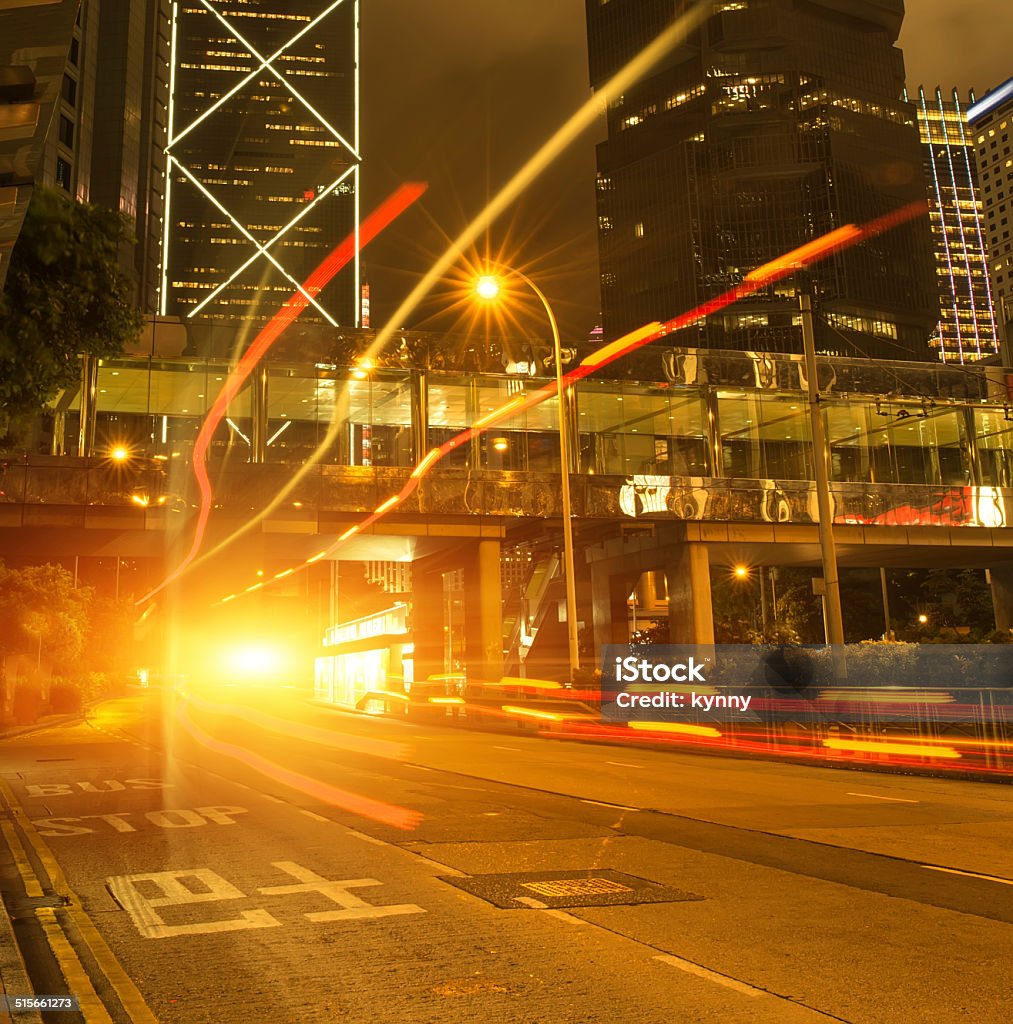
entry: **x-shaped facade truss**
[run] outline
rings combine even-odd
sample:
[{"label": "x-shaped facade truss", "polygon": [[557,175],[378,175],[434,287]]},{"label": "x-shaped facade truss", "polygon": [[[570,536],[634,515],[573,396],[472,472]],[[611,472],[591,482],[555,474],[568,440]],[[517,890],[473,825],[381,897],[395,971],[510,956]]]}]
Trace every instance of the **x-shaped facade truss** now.
[{"label": "x-shaped facade truss", "polygon": [[[188,317],[194,317],[219,296],[242,274],[259,259],[264,258],[281,273],[333,327],[338,324],[330,313],[281,262],[270,250],[324,200],[350,181],[354,200],[354,228],[356,239],[353,278],[356,294],[360,277],[358,228],[359,220],[360,122],[359,113],[359,0],[335,0],[308,21],[281,46],[266,56],[239,31],[233,18],[209,0],[196,0],[241,46],[257,65],[185,125],[176,125],[178,106],[176,100],[177,78],[180,57],[179,32],[179,3],[173,3],[171,38],[171,66],[167,153],[169,169],[166,185],[166,209],[162,264],[161,313],[168,312],[170,253],[175,222],[172,199],[173,171],[178,172],[226,218],[240,235],[255,248],[255,252],[188,312]],[[331,183],[316,187],[316,196],[305,205],[264,244],[258,241],[249,229],[180,157],[186,156],[182,144],[194,130],[223,109],[248,86],[258,81],[265,73],[274,78],[348,154],[351,162]],[[319,109],[309,102],[275,63],[288,54],[293,47],[345,4],[354,7],[353,22],[354,83],[353,124],[350,137],[338,130]],[[358,296],[353,304],[358,322]],[[288,7],[282,0],[280,7]]]}]

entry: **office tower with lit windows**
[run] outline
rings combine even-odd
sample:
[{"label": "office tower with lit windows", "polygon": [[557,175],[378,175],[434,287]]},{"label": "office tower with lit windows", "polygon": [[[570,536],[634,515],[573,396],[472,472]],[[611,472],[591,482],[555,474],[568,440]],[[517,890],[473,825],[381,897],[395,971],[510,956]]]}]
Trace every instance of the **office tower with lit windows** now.
[{"label": "office tower with lit windows", "polygon": [[[77,0],[56,0],[41,7],[30,0],[10,0],[0,4],[0,292],[4,287],[12,252],[20,233],[36,182],[45,178],[51,126],[63,101],[61,95],[67,87],[67,57],[73,35],[80,35],[74,24],[78,11]],[[55,171],[55,156],[51,165]]]},{"label": "office tower with lit windows", "polygon": [[42,184],[63,189],[77,201],[95,203],[121,213],[128,220],[136,245],[124,253],[124,272],[136,283],[138,307],[148,313],[157,309],[163,229],[166,129],[168,104],[170,0],[125,0],[101,5],[94,0],[84,0],[78,8],[55,115],[47,140],[39,175]]},{"label": "office tower with lit windows", "polygon": [[[716,4],[708,21],[649,75],[623,95],[607,95],[607,139],[598,148],[598,210],[604,327],[610,339],[641,324],[682,313],[738,284],[750,270],[846,224],[868,222],[926,197],[916,111],[905,99],[903,57],[896,45],[905,12],[902,0],[731,0]],[[938,315],[928,222],[922,218],[823,261],[812,270],[818,298],[817,343],[822,351],[890,358],[926,359]],[[794,280],[786,280],[679,334],[686,346],[799,353],[803,347]],[[591,80],[597,90],[664,28],[683,5],[667,0],[586,0]]]},{"label": "office tower with lit windows", "polygon": [[938,87],[932,95],[919,87],[917,102],[930,204],[930,219],[934,242],[936,276],[940,299],[940,322],[931,343],[943,361],[968,362],[992,356],[998,351],[998,338],[988,265],[982,208],[979,197],[974,140],[967,119],[967,105],[956,90],[947,98]]},{"label": "office tower with lit windows", "polygon": [[[185,320],[255,326],[270,319],[333,248],[357,232],[359,161],[358,70],[358,0],[246,0],[242,4],[203,0],[175,6],[172,28],[172,99],[169,112],[167,207],[161,311]],[[309,296],[304,322],[356,327],[359,319],[359,267],[357,254],[322,292]]]},{"label": "office tower with lit windows", "polygon": [[976,154],[985,224],[985,234],[989,257],[990,276],[1001,340],[1006,345],[1013,339],[1013,237],[1010,224],[1013,207],[1013,100],[1013,78],[975,103],[968,112]]}]

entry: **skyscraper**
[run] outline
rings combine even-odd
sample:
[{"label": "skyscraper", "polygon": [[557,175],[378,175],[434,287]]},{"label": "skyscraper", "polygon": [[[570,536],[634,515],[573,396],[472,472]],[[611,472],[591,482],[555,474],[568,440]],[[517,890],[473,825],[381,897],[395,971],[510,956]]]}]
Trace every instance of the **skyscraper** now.
[{"label": "skyscraper", "polygon": [[43,176],[49,132],[63,93],[67,88],[66,59],[71,42],[77,8],[76,0],[61,0],[41,6],[29,0],[10,0],[0,6],[0,290],[4,287],[12,251],[22,227],[35,182]]},{"label": "skyscraper", "polygon": [[1013,78],[987,95],[969,109],[968,116],[974,135],[985,220],[985,229],[990,261],[991,282],[1002,341],[1008,344],[1013,338],[1013,241],[1010,224],[1010,209],[1013,205],[1013,144],[1010,139],[1013,122]]},{"label": "skyscraper", "polygon": [[[358,0],[246,0],[241,5],[197,0],[189,5],[175,5],[172,32],[172,98],[169,115],[169,159],[161,311],[193,320],[255,325],[270,318],[332,248],[357,230],[359,166],[358,61]],[[311,301],[303,320],[355,327],[359,316],[359,268],[357,258]]]},{"label": "skyscraper", "polygon": [[130,271],[137,284],[140,309],[148,314],[157,310],[163,229],[169,91],[171,0],[123,0],[99,5],[98,37],[102,60],[96,60],[90,201],[119,211],[131,222],[136,243]]},{"label": "skyscraper", "polygon": [[930,199],[930,218],[935,246],[936,276],[940,298],[940,322],[932,343],[943,361],[968,362],[994,355],[999,348],[985,242],[985,231],[979,195],[974,142],[967,119],[967,104],[963,104],[956,89],[948,100],[938,87],[931,96],[921,87],[918,94],[919,119]]},{"label": "skyscraper", "polygon": [[[599,232],[605,333],[610,338],[646,322],[683,312],[739,283],[750,270],[847,223],[861,223],[925,198],[916,109],[905,101],[903,58],[896,45],[904,14],[903,0],[731,0],[717,4],[708,22],[651,75],[623,95],[608,96],[608,138],[598,149]],[[928,341],[938,320],[928,223],[922,219],[822,262],[813,272],[819,298],[818,345],[825,351],[893,358],[929,358]],[[785,281],[684,333],[684,345],[762,351],[800,352],[801,332],[793,281]],[[683,5],[672,0],[586,0],[591,78],[596,89],[665,27]]]},{"label": "skyscraper", "polygon": [[137,245],[123,255],[124,272],[135,282],[138,306],[147,313],[157,309],[163,227],[167,125],[171,0],[127,0],[99,5],[95,0],[83,0],[78,7],[53,124],[46,141],[39,178],[46,186],[61,188],[78,201],[95,203],[121,213],[128,221]]}]

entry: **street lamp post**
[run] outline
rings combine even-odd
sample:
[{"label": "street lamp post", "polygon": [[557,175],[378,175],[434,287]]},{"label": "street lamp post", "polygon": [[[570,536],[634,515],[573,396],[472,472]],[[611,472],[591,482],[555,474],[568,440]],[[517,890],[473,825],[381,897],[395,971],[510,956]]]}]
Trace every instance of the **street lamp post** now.
[{"label": "street lamp post", "polygon": [[816,360],[812,300],[808,284],[804,283],[799,292],[799,296],[811,427],[818,508],[821,555],[825,586],[824,605],[826,620],[827,641],[831,646],[835,679],[846,678],[846,665],[843,652],[844,634],[836,549],[833,528],[832,501],[829,480],[827,439],[821,410]]},{"label": "street lamp post", "polygon": [[[568,657],[571,681],[574,672],[579,666],[579,655],[576,601],[575,567],[571,512],[569,442],[567,431],[568,413],[567,395],[563,387],[563,378],[560,333],[555,315],[544,293],[528,276],[519,271],[509,270],[507,276],[517,278],[527,285],[539,299],[548,317],[553,339],[558,399],[558,419],[560,454],[560,472],[564,549],[564,571],[568,644]],[[495,276],[485,275],[477,282],[476,291],[481,298],[491,301],[498,297],[500,291],[499,282]]]}]

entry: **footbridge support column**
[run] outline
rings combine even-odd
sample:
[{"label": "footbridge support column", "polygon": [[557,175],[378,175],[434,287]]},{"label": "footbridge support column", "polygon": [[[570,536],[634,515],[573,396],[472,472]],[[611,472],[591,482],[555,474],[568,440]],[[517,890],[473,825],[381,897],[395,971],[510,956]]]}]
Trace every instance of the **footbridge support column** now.
[{"label": "footbridge support column", "polygon": [[591,571],[594,632],[598,657],[604,644],[626,644],[629,639],[629,621],[628,598],[644,572],[664,570],[669,596],[669,638],[672,643],[703,645],[713,644],[714,637],[709,554],[705,543],[687,538],[684,524],[656,524],[654,529],[612,538],[587,553]]},{"label": "footbridge support column", "polygon": [[996,630],[1000,632],[1009,632],[1013,627],[1013,567],[1005,566],[1000,568],[990,570],[989,575],[995,620]]}]

